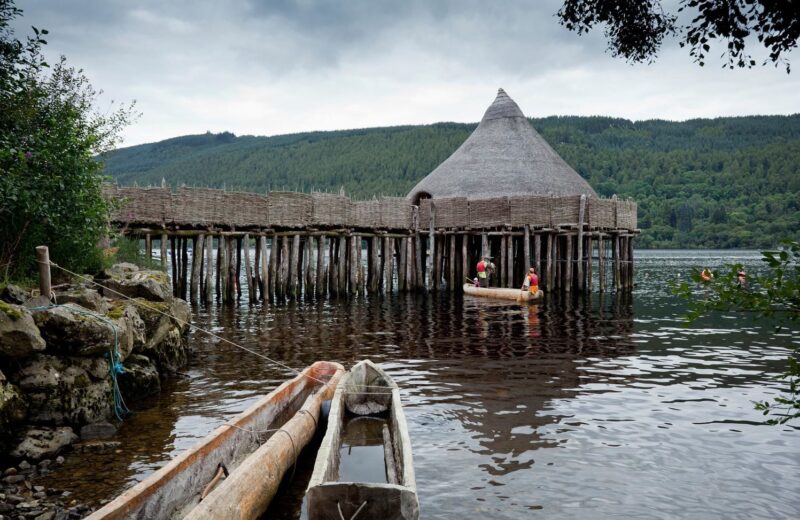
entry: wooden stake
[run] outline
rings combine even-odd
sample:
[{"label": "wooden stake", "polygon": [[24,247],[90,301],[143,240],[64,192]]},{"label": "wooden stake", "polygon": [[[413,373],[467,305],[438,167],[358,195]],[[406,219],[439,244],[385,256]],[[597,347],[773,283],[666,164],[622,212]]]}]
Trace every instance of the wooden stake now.
[{"label": "wooden stake", "polygon": [[599,234],[597,243],[598,249],[598,287],[600,292],[605,292],[606,288],[605,277],[605,239],[603,233]]},{"label": "wooden stake", "polygon": [[233,238],[228,241],[229,249],[228,253],[229,263],[229,282],[228,286],[229,294],[229,301],[235,301],[236,297],[239,292],[239,275],[237,257],[238,244],[239,242],[238,238]]},{"label": "wooden stake", "polygon": [[629,282],[628,287],[633,289],[634,285],[634,249],[633,242],[634,238],[632,236],[628,238],[628,249],[629,271],[628,269]]},{"label": "wooden stake", "polygon": [[161,268],[165,273],[167,270],[167,245],[168,237],[166,233],[162,233],[160,241],[160,254]]},{"label": "wooden stake", "polygon": [[51,269],[49,255],[49,250],[48,246],[39,246],[35,247],[39,274],[39,285],[40,295],[50,301],[52,297],[51,274]]},{"label": "wooden stake", "polygon": [[574,250],[575,237],[569,234],[566,238],[566,252],[565,256],[566,260],[565,281],[565,291],[569,292],[575,289],[575,282],[573,276]]},{"label": "wooden stake", "polygon": [[584,245],[583,241],[584,233],[584,223],[587,198],[585,194],[580,195],[578,231],[576,242],[577,248],[577,289],[582,292],[584,289],[584,260],[583,249]]},{"label": "wooden stake", "polygon": [[614,286],[615,290],[619,290],[621,286],[620,275],[620,239],[619,235],[615,235],[612,237],[613,243],[612,257],[613,265],[613,272]]},{"label": "wooden stake", "polygon": [[192,303],[201,299],[200,294],[201,261],[204,251],[204,241],[205,237],[201,234],[194,243],[193,248],[190,295]]},{"label": "wooden stake", "polygon": [[148,233],[145,236],[145,247],[146,257],[148,260],[152,260],[152,240],[151,235],[152,234]]},{"label": "wooden stake", "polygon": [[171,236],[170,239],[171,253],[172,273],[172,279],[173,295],[177,297],[179,296],[178,287],[178,281],[180,274],[178,267],[176,240],[175,236]]},{"label": "wooden stake", "polygon": [[593,288],[593,241],[591,236],[586,238],[587,245],[586,250],[587,251],[586,266],[587,270],[586,275],[586,282],[585,287],[587,292],[592,292]]},{"label": "wooden stake", "polygon": [[255,284],[253,282],[253,269],[250,258],[250,238],[249,234],[245,234],[243,243],[244,245],[244,258],[246,279],[248,291],[248,299],[250,303],[255,302],[257,297]]},{"label": "wooden stake", "polygon": [[236,262],[234,278],[236,283],[235,282],[236,292],[236,297],[240,299],[242,295],[241,279],[242,261],[243,239],[242,237],[237,238],[235,243],[236,247]]},{"label": "wooden stake", "polygon": [[209,235],[207,238],[205,246],[206,250],[206,262],[205,266],[206,270],[205,299],[207,303],[212,303],[212,290],[214,278],[213,275],[214,271],[213,268],[213,237]]},{"label": "wooden stake", "polygon": [[316,271],[315,292],[317,296],[324,295],[326,290],[324,277],[325,273],[324,267],[325,261],[325,236],[320,236],[318,239],[317,246]]},{"label": "wooden stake", "polygon": [[506,245],[507,246],[506,255],[506,259],[507,263],[506,267],[507,273],[507,283],[506,287],[515,287],[514,254],[514,240],[513,236],[508,235]]},{"label": "wooden stake", "polygon": [[431,200],[430,209],[430,216],[428,241],[430,253],[428,271],[430,279],[426,285],[429,290],[434,289],[438,287],[438,267],[436,267],[436,261],[437,257],[436,250],[435,232],[434,234],[436,212],[435,203]]},{"label": "wooden stake", "polygon": [[291,237],[287,236],[283,236],[281,240],[281,246],[279,262],[280,262],[280,296],[284,298],[288,297],[289,287],[289,281],[290,263],[291,259],[290,254],[290,243]]}]

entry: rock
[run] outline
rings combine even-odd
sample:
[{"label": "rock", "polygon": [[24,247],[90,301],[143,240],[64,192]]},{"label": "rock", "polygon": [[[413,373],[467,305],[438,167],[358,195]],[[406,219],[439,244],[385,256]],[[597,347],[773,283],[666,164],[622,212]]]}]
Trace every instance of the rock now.
[{"label": "rock", "polygon": [[5,476],[16,475],[17,473],[17,469],[13,467],[10,467],[5,470],[2,475]]},{"label": "rock", "polygon": [[116,441],[111,441],[94,440],[80,443],[73,445],[73,450],[77,453],[100,453],[110,451],[120,447],[122,442]]},{"label": "rock", "polygon": [[56,457],[55,461],[57,465],[64,465],[62,464],[66,461],[65,460],[63,456],[59,456],[57,457]]},{"label": "rock", "polygon": [[44,492],[46,488],[43,486],[34,486],[33,488],[35,492]]},{"label": "rock", "polygon": [[13,505],[6,502],[0,502],[0,514],[6,514],[14,510],[15,509]]},{"label": "rock", "polygon": [[44,350],[46,346],[45,342],[29,310],[23,306],[0,302],[0,358],[4,357],[8,359],[21,359]]},{"label": "rock", "polygon": [[121,332],[117,342],[119,357],[120,361],[124,360],[135,348],[140,348],[144,346],[146,337],[145,324],[140,316],[136,304],[129,302],[118,302],[115,306],[109,310],[107,316],[115,322]]},{"label": "rock", "polygon": [[11,451],[11,456],[17,458],[26,458],[36,460],[57,455],[62,450],[74,442],[78,439],[71,428],[67,427],[50,428],[48,427],[30,427],[23,433],[23,439],[15,449]]},{"label": "rock", "polygon": [[52,460],[48,459],[42,459],[38,464],[39,468],[42,469],[49,467],[52,463]]},{"label": "rock", "polygon": [[78,425],[102,421],[111,417],[111,387],[108,362],[101,358],[81,358],[59,357],[40,354],[22,363],[21,368],[14,376],[17,384],[26,394],[28,406],[28,420],[35,423],[62,425]]},{"label": "rock", "polygon": [[83,307],[101,314],[105,314],[109,311],[110,307],[107,301],[102,297],[98,291],[85,287],[78,287],[56,293],[56,300],[59,304],[74,303]]},{"label": "rock", "polygon": [[12,446],[15,432],[19,425],[25,420],[27,412],[27,403],[18,387],[6,381],[4,374],[0,371],[0,453],[5,453]]},{"label": "rock", "polygon": [[55,511],[48,511],[36,517],[35,516],[35,520],[53,520],[55,515]]},{"label": "rock", "polygon": [[24,460],[22,460],[18,465],[19,469],[23,472],[29,471],[30,470],[32,466],[31,465],[28,461]]},{"label": "rock", "polygon": [[5,301],[3,302],[19,305],[24,304],[30,297],[30,293],[18,286],[11,284],[9,284],[0,291],[0,300]]},{"label": "rock", "polygon": [[187,362],[189,350],[185,334],[191,319],[191,311],[189,306],[185,301],[174,298],[168,302],[140,302],[139,311],[144,322],[147,333],[145,344],[139,348],[135,348],[134,352],[146,355],[155,361],[160,373],[176,371]]},{"label": "rock", "polygon": [[75,304],[69,303],[62,306],[54,307],[34,313],[34,319],[45,341],[50,352],[69,355],[87,356],[100,355],[110,351],[115,346],[115,338],[119,338],[124,332],[122,328],[105,317],[99,317],[90,311]]},{"label": "rock", "polygon": [[118,382],[123,398],[127,401],[133,401],[151,395],[159,393],[161,388],[159,374],[155,364],[151,359],[144,355],[133,354],[124,363],[124,372],[117,377]]},{"label": "rock", "polygon": [[106,421],[99,422],[85,425],[80,429],[80,436],[81,440],[85,441],[103,438],[110,437],[116,434],[118,428]]},{"label": "rock", "polygon": [[26,477],[25,475],[12,475],[3,478],[3,482],[7,484],[17,484],[17,483],[25,481]]},{"label": "rock", "polygon": [[140,297],[150,301],[156,301],[161,302],[170,300],[172,296],[172,290],[169,276],[162,271],[150,270],[140,270],[132,264],[118,264],[108,269],[95,279],[104,287],[101,291],[107,298],[118,299],[122,295],[132,298]]}]

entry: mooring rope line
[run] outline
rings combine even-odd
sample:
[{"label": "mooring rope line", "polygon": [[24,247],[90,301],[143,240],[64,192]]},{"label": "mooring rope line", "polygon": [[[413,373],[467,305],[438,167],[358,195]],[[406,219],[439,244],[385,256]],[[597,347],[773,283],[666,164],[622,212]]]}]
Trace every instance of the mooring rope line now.
[{"label": "mooring rope line", "polygon": [[[324,381],[278,361],[258,352],[238,344],[213,332],[193,324],[145,303],[134,299],[120,292],[110,288],[88,277],[74,272],[51,261],[47,262],[43,262],[37,259],[37,263],[39,263],[55,267],[71,275],[81,279],[115,294],[137,305],[139,305],[162,315],[175,320],[197,331],[202,332],[225,343],[257,356],[271,363],[312,380],[326,387],[329,385],[329,381]],[[389,387],[374,385],[358,385],[357,388],[377,388],[386,389]],[[390,391],[385,394],[377,394],[380,395],[390,395]],[[360,393],[367,394],[362,392],[356,392]]]}]

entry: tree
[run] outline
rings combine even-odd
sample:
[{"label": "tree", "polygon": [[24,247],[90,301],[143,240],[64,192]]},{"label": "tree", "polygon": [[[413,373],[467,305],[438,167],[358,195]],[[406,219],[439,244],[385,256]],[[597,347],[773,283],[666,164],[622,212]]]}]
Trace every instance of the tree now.
[{"label": "tree", "polygon": [[53,260],[74,269],[89,269],[99,266],[100,252],[96,244],[107,231],[108,206],[102,195],[102,165],[94,156],[112,148],[118,140],[119,133],[132,116],[132,104],[107,114],[100,114],[95,107],[99,93],[95,91],[81,71],[68,66],[64,57],[51,67],[45,60],[42,52],[47,32],[33,28],[33,35],[22,41],[15,38],[9,22],[23,13],[9,0],[0,0],[0,107],[0,212],[0,264],[6,276],[25,277],[35,270],[33,251],[35,245],[42,243],[49,245]]},{"label": "tree", "polygon": [[[770,53],[764,63],[785,64],[787,74],[791,68],[786,55],[795,48],[800,37],[800,3],[796,0],[681,0],[676,13],[664,10],[661,0],[566,0],[557,14],[562,25],[579,34],[585,34],[598,25],[604,24],[609,50],[614,57],[622,57],[633,63],[653,62],[665,39],[674,36],[679,38],[681,47],[688,47],[690,55],[700,66],[704,65],[712,43],[719,40],[726,45],[722,54],[728,68],[755,66],[756,62],[746,50],[746,40],[753,35]],[[687,23],[678,18],[681,13],[689,16]]]},{"label": "tree", "polygon": [[[699,270],[692,274],[692,280],[705,286],[706,290],[703,298],[696,297],[688,283],[684,282],[675,288],[674,292],[689,301],[689,311],[687,318],[690,322],[713,311],[728,311],[751,312],[758,316],[777,318],[782,325],[800,324],[800,241],[784,241],[782,250],[762,251],[762,260],[766,263],[767,272],[762,275],[748,277],[743,285],[738,274],[744,270],[741,264],[730,264],[711,281],[706,282],[701,279]],[[757,402],[755,408],[772,417],[767,422],[773,424],[783,424],[791,420],[800,418],[800,351],[797,346],[787,360],[787,371],[780,376],[788,385],[784,396],[776,397],[773,402]]]}]

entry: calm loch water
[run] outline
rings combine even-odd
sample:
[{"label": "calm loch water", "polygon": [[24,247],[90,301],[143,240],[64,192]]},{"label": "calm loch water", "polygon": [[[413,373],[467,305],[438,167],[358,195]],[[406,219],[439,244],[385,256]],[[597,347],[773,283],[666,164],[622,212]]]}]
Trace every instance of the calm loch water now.
[{"label": "calm loch water", "polygon": [[[800,333],[734,315],[714,316],[686,327],[680,318],[684,304],[668,293],[667,282],[688,275],[690,266],[715,266],[733,260],[757,267],[759,255],[749,252],[637,252],[636,290],[631,295],[595,294],[587,298],[552,298],[535,307],[442,295],[400,295],[335,301],[195,309],[196,324],[299,369],[318,359],[336,360],[348,366],[365,357],[381,363],[400,385],[412,441],[422,518],[704,518],[800,518],[800,429],[762,425],[752,401],[771,399],[778,391],[775,374],[782,371],[789,347],[800,344]],[[50,484],[73,491],[76,498],[97,502],[120,493],[293,374],[201,334],[191,334],[195,355],[184,376],[169,384],[159,397],[138,405],[139,411],[120,428],[118,452],[69,457],[65,469],[50,477]],[[298,466],[293,481],[267,515],[271,518],[299,518],[303,490],[314,459],[309,451]]]}]

